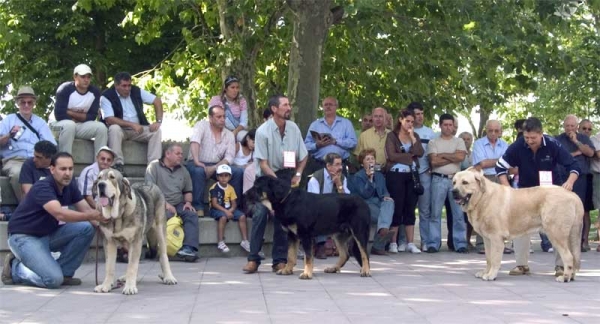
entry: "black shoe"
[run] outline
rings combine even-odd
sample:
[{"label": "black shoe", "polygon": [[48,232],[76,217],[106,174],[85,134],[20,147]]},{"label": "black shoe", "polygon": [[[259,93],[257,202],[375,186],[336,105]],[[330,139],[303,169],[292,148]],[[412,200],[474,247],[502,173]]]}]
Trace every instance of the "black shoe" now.
[{"label": "black shoe", "polygon": [[456,251],[457,253],[464,254],[468,254],[469,252],[467,248],[465,247],[460,247],[462,248],[458,248]]},{"label": "black shoe", "polygon": [[119,263],[128,263],[128,253],[125,249],[121,248],[118,248],[117,251],[117,256],[116,261]]},{"label": "black shoe", "polygon": [[430,247],[424,252],[429,253],[436,253],[439,251],[433,247]]},{"label": "black shoe", "polygon": [[123,176],[124,177],[126,177],[127,176],[125,172],[124,171],[124,165],[120,163],[113,165],[112,168],[120,172]]},{"label": "black shoe", "polygon": [[371,255],[387,255],[387,252],[385,250],[377,249],[374,247],[372,247],[371,251]]}]

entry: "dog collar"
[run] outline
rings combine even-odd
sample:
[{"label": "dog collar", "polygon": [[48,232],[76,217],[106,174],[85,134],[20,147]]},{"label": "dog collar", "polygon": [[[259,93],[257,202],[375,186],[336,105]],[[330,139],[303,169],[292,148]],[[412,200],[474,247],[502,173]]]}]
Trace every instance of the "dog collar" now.
[{"label": "dog collar", "polygon": [[286,195],[280,202],[281,203],[282,203],[287,199],[290,194],[292,190],[290,189]]}]

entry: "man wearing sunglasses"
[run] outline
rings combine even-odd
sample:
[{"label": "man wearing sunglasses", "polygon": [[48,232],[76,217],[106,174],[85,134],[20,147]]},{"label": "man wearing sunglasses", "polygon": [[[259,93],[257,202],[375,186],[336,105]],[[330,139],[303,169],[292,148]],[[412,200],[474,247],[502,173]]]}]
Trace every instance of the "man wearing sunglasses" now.
[{"label": "man wearing sunglasses", "polygon": [[[582,119],[578,127],[578,133],[582,134],[590,138],[595,148],[594,156],[587,158],[590,167],[587,174],[585,175],[586,181],[586,193],[584,203],[584,223],[582,237],[582,242],[581,251],[586,252],[590,250],[589,241],[589,233],[591,224],[590,211],[594,209],[594,191],[597,195],[599,189],[594,190],[594,182],[593,180],[595,171],[600,171],[600,168],[595,167],[594,164],[600,163],[597,157],[599,155],[600,145],[597,140],[599,136],[593,136],[592,132],[593,130],[593,126],[591,121],[587,119]],[[596,250],[600,251],[600,247]]]},{"label": "man wearing sunglasses", "polygon": [[46,121],[34,114],[33,111],[37,98],[33,89],[28,86],[24,86],[19,89],[15,98],[18,109],[18,113],[9,114],[0,124],[0,156],[2,156],[2,170],[5,175],[9,177],[11,186],[16,197],[20,202],[22,197],[21,188],[18,180],[22,166],[26,159],[34,157],[34,145],[41,140],[46,140],[56,145],[56,142]]}]

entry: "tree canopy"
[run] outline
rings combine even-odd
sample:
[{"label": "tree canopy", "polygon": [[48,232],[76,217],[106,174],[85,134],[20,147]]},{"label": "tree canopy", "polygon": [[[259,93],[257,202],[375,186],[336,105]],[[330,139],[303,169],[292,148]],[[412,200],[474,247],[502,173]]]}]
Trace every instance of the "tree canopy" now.
[{"label": "tree canopy", "polygon": [[[445,111],[469,117],[474,110],[480,114],[480,124],[472,124],[473,132],[479,136],[487,119],[495,113],[511,124],[514,119],[531,115],[542,117],[550,131],[555,131],[566,113],[595,118],[600,113],[598,76],[600,71],[598,22],[600,1],[528,0],[479,0],[457,1],[429,0],[343,0],[317,1],[315,5],[302,7],[304,0],[78,0],[4,0],[0,12],[0,79],[2,94],[23,84],[31,84],[40,96],[37,114],[46,115],[52,108],[51,99],[60,83],[71,79],[73,66],[85,62],[93,68],[95,85],[106,88],[115,72],[128,71],[137,77],[137,83],[165,98],[166,108],[192,123],[207,115],[208,98],[221,90],[223,77],[233,73],[241,79],[242,93],[247,97],[253,124],[258,124],[268,97],[275,93],[291,93],[295,117],[304,131],[318,113],[318,98],[335,95],[340,103],[340,113],[356,121],[367,111],[382,105],[395,115],[412,100],[425,104],[428,121]],[[13,110],[14,105],[4,96],[4,106]]]}]

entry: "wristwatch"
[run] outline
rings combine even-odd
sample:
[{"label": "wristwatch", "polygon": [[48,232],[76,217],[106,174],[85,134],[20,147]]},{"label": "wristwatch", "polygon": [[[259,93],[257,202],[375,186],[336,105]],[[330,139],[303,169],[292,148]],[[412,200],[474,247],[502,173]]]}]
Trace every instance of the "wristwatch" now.
[{"label": "wristwatch", "polygon": [[296,173],[295,174],[296,177],[301,177],[301,173],[298,172]]},{"label": "wristwatch", "polygon": [[159,119],[155,122],[159,123],[162,123],[162,119]]}]

